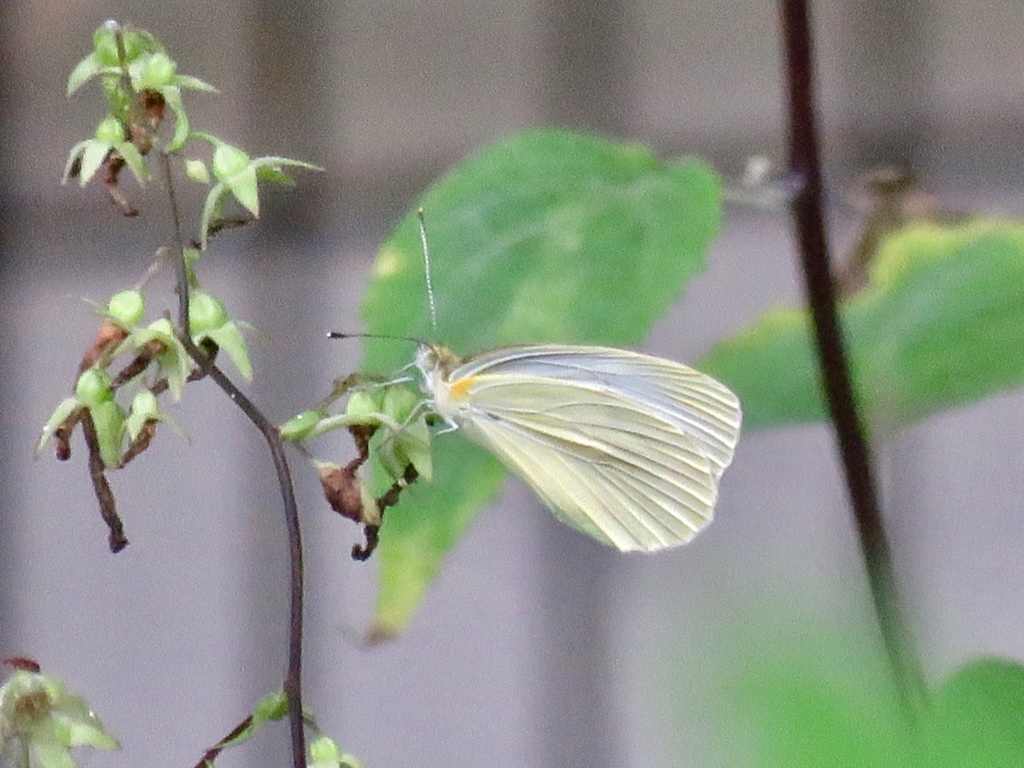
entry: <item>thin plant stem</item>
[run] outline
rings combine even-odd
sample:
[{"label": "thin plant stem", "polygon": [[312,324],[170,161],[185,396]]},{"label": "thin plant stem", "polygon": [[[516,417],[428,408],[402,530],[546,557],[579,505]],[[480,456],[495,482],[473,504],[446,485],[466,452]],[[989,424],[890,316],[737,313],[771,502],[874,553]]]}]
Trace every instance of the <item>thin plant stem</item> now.
[{"label": "thin plant stem", "polygon": [[823,195],[814,96],[812,44],[809,15],[809,0],[781,0],[780,7],[784,43],[788,116],[789,172],[797,183],[791,207],[828,409],[834,428],[871,593],[888,657],[908,719],[913,722],[924,704],[925,690],[920,662],[901,610],[891,551],[883,524],[871,457],[862,419],[858,412],[837,311],[823,212]]},{"label": "thin plant stem", "polygon": [[189,332],[189,282],[181,220],[174,189],[169,156],[161,151],[161,164],[168,193],[178,257],[176,261],[179,304],[177,335],[196,365],[220,387],[262,434],[267,443],[276,472],[283,505],[289,545],[290,579],[290,606],[288,667],[283,689],[287,697],[292,751],[293,768],[304,768],[306,764],[302,695],[302,663],[304,572],[301,529],[290,471],[278,429],[262,412],[194,342]]}]

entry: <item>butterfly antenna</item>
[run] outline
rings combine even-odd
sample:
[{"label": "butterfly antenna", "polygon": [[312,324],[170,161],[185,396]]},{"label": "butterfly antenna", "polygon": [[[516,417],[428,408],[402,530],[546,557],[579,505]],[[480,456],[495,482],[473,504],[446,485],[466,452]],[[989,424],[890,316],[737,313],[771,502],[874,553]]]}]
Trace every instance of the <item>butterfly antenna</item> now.
[{"label": "butterfly antenna", "polygon": [[421,206],[417,211],[424,264],[428,303],[432,331],[436,331],[437,327],[436,314],[436,307],[433,289],[429,253],[424,220],[424,211]]}]

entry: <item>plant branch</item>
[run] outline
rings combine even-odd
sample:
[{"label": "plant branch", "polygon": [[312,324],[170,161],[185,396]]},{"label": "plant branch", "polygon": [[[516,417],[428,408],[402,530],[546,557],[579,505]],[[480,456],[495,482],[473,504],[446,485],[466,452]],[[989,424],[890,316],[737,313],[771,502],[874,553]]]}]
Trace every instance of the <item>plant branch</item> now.
[{"label": "plant branch", "polygon": [[209,768],[217,757],[223,752],[224,748],[222,745],[234,739],[251,727],[253,720],[252,714],[246,717],[237,725],[215,746],[208,749],[203,755],[195,766],[195,768]]},{"label": "plant branch", "polygon": [[780,7],[784,39],[788,110],[789,172],[799,182],[791,206],[829,414],[833,423],[872,596],[888,656],[907,715],[913,721],[924,702],[924,685],[920,662],[901,611],[891,551],[883,525],[870,453],[854,393],[837,312],[822,207],[822,182],[814,100],[812,42],[809,19],[809,0],[781,0]]},{"label": "plant branch", "polygon": [[292,750],[293,768],[302,768],[306,765],[302,694],[302,658],[304,575],[301,530],[290,470],[277,428],[262,412],[193,341],[189,332],[189,282],[181,220],[175,193],[168,153],[160,152],[161,163],[169,198],[174,230],[175,246],[178,250],[177,269],[177,288],[179,303],[177,335],[196,365],[220,387],[262,434],[268,446],[276,472],[284,509],[289,545],[290,577],[290,609],[288,667],[283,689],[287,697]]},{"label": "plant branch", "polygon": [[125,548],[129,543],[124,531],[123,524],[117,512],[115,498],[106,476],[106,467],[102,457],[96,428],[91,412],[86,408],[81,410],[79,418],[82,425],[84,437],[88,448],[90,477],[100,509],[101,515],[109,530],[108,541],[110,551],[116,554]]}]

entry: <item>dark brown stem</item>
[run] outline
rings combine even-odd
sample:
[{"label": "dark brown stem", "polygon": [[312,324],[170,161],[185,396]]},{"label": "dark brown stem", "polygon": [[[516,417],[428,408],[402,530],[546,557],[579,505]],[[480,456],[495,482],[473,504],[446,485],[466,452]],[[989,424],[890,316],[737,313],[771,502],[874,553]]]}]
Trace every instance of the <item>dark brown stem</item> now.
[{"label": "dark brown stem", "polygon": [[177,288],[179,299],[177,336],[197,366],[221,388],[262,434],[268,446],[276,472],[283,505],[289,544],[290,578],[290,610],[288,667],[283,689],[287,697],[292,750],[293,768],[303,768],[306,764],[302,696],[302,660],[304,573],[301,530],[289,467],[277,428],[247,396],[217,367],[209,356],[194,343],[189,332],[189,278],[184,252],[184,242],[168,153],[161,152],[160,157],[169,199],[177,251]]},{"label": "dark brown stem", "polygon": [[245,718],[237,725],[219,742],[217,746],[212,747],[206,751],[195,766],[195,768],[208,768],[224,749],[221,745],[234,739],[251,726],[252,722],[252,716],[250,715]]},{"label": "dark brown stem", "polygon": [[118,553],[130,543],[124,533],[123,524],[117,512],[115,498],[106,476],[106,469],[101,453],[98,437],[92,415],[87,408],[81,410],[80,418],[89,455],[89,469],[95,495],[99,504],[101,515],[109,530],[108,542],[111,553]]},{"label": "dark brown stem", "polygon": [[402,478],[394,482],[386,492],[375,500],[381,519],[381,523],[364,525],[365,544],[361,545],[357,544],[352,547],[351,556],[354,560],[365,561],[373,554],[379,542],[379,532],[386,510],[398,503],[401,492],[418,479],[418,472],[412,464],[407,464]]},{"label": "dark brown stem", "polygon": [[920,663],[902,615],[890,547],[884,530],[869,449],[856,403],[837,313],[822,206],[822,182],[814,100],[812,44],[807,0],[781,0],[781,20],[784,38],[787,87],[790,173],[799,183],[791,206],[828,408],[833,423],[872,596],[888,656],[908,717],[913,721],[924,702],[924,686]]}]

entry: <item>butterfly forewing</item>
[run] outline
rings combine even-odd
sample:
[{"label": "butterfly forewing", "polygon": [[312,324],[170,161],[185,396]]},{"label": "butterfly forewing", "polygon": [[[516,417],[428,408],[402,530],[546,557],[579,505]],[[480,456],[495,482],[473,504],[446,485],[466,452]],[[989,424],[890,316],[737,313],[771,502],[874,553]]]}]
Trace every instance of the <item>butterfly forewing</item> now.
[{"label": "butterfly forewing", "polygon": [[444,414],[526,480],[561,519],[622,550],[655,550],[687,541],[712,518],[719,477],[731,458],[740,422],[739,404],[728,389],[702,374],[672,362],[615,349],[540,345],[500,349],[470,359],[455,367],[439,386],[447,388],[435,398],[449,406]]},{"label": "butterfly forewing", "polygon": [[615,348],[560,345],[549,344],[500,348],[468,359],[452,372],[452,381],[482,374],[535,376],[591,384],[646,404],[678,424],[700,447],[711,463],[716,477],[731,463],[741,424],[740,402],[729,389],[711,377],[676,362]]}]

